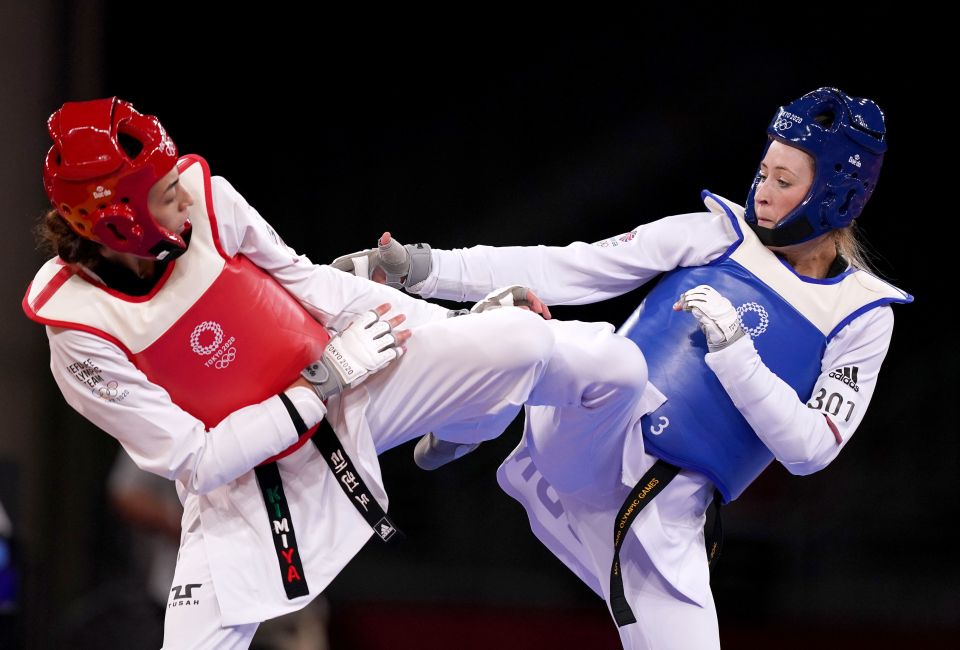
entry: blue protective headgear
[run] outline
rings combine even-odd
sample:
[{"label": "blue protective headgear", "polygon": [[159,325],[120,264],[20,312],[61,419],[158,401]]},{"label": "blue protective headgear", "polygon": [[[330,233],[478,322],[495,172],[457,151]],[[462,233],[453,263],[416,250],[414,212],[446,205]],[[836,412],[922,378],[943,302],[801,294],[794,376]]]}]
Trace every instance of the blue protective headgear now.
[{"label": "blue protective headgear", "polygon": [[778,110],[767,130],[769,136],[764,155],[774,139],[807,152],[815,161],[814,179],[810,191],[801,203],[773,228],[758,227],[754,205],[755,193],[760,177],[759,169],[746,199],[745,218],[764,245],[781,246],[803,242],[834,229],[846,227],[859,215],[875,187],[886,149],[884,116],[878,105],[869,99],[852,97],[835,88],[824,87],[806,94]]}]

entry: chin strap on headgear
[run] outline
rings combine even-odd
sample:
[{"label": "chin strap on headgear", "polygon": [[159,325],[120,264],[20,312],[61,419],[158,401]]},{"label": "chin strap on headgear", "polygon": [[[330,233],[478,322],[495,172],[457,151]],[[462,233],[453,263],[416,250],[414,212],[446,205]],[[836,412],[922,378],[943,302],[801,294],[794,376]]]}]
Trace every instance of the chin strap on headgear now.
[{"label": "chin strap on headgear", "polygon": [[149,212],[147,201],[150,188],[171,170],[177,161],[177,148],[156,117],[139,114],[130,103],[114,98],[66,103],[48,119],[48,131],[54,143],[47,155],[44,166],[44,185],[52,205],[77,234],[115,251],[152,259],[168,259],[183,252],[187,246],[182,236],[159,225]]},{"label": "chin strap on headgear", "polygon": [[745,219],[765,245],[780,246],[804,242],[828,231],[846,227],[859,215],[874,190],[886,149],[884,115],[876,103],[868,99],[852,97],[835,88],[824,87],[808,93],[791,103],[779,108],[767,130],[769,138],[764,153],[774,139],[811,154],[815,162],[814,178],[810,191],[802,202],[773,228],[758,227],[754,202],[760,174],[759,168],[746,200]]}]

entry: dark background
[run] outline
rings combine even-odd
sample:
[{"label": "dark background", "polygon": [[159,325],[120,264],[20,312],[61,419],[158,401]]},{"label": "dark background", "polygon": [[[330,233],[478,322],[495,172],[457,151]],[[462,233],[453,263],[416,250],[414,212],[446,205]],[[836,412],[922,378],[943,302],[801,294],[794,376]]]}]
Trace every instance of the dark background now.
[{"label": "dark background", "polygon": [[[441,249],[476,244],[559,244],[599,240],[665,215],[699,210],[702,188],[743,203],[775,108],[814,88],[830,84],[877,101],[888,116],[889,151],[879,186],[861,221],[881,274],[917,297],[914,305],[898,307],[894,338],[870,412],[849,447],[827,470],[799,479],[775,465],[725,513],[726,545],[713,582],[725,647],[900,647],[941,647],[960,630],[960,575],[949,527],[957,517],[953,488],[960,468],[953,412],[956,319],[949,316],[954,237],[952,105],[944,96],[950,76],[935,19],[912,12],[764,4],[756,13],[700,12],[680,7],[618,13],[565,14],[478,6],[436,11],[297,12],[278,4],[251,11],[166,5],[132,11],[132,2],[22,3],[4,0],[0,13],[4,197],[3,409],[8,419],[0,444],[0,498],[11,512],[26,560],[23,608],[15,624],[28,647],[53,647],[56,629],[75,603],[123,571],[125,550],[102,490],[117,445],[67,408],[49,374],[44,332],[21,316],[17,303],[43,257],[33,251],[28,225],[45,207],[39,168],[46,149],[45,118],[65,101],[117,95],[161,119],[183,153],[199,153],[275,226],[287,242],[319,262],[371,245],[385,228],[403,242],[427,241]],[[517,422],[504,436],[448,468],[429,474],[415,469],[408,444],[380,457],[393,514],[410,539],[397,550],[368,546],[328,589],[334,647],[617,647],[604,605],[534,539],[521,508],[496,488],[494,469],[520,437]],[[602,304],[555,310],[555,317],[622,322],[643,295],[635,292]]]}]

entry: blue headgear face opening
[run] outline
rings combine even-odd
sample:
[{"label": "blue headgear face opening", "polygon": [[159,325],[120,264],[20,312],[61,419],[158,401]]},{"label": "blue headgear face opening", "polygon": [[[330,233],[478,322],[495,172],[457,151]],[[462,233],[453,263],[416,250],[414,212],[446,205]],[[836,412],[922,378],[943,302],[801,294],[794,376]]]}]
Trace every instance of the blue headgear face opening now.
[{"label": "blue headgear face opening", "polygon": [[831,230],[846,227],[859,215],[875,187],[886,148],[884,115],[876,103],[868,99],[852,97],[835,88],[824,87],[808,93],[777,111],[767,130],[769,138],[763,156],[774,139],[807,152],[815,161],[814,179],[810,191],[803,201],[773,228],[758,227],[754,206],[755,194],[759,179],[759,166],[748,195],[745,208],[745,219],[766,246],[781,246],[804,242]]}]

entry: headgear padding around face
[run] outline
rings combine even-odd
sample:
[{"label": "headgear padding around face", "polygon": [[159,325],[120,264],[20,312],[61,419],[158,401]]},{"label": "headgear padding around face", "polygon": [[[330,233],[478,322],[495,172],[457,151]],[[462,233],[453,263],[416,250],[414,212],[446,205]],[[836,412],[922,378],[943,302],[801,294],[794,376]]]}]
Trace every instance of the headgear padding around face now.
[{"label": "headgear padding around face", "polygon": [[153,259],[161,259],[184,252],[186,245],[182,236],[158,225],[148,210],[147,199],[151,187],[171,170],[178,160],[176,146],[156,118],[138,113],[131,104],[115,97],[83,102],[69,102],[49,117],[48,131],[54,143],[47,155],[44,166],[44,185],[52,205],[80,236],[102,244],[115,251]]},{"label": "headgear padding around face", "polygon": [[878,105],[869,99],[852,97],[835,88],[824,87],[808,93],[779,109],[767,129],[769,138],[764,153],[774,139],[807,152],[815,161],[814,179],[807,197],[773,228],[758,227],[754,203],[759,177],[759,168],[748,195],[745,208],[745,218],[765,245],[782,246],[806,241],[828,231],[848,226],[860,213],[874,190],[886,149],[884,116]]}]

